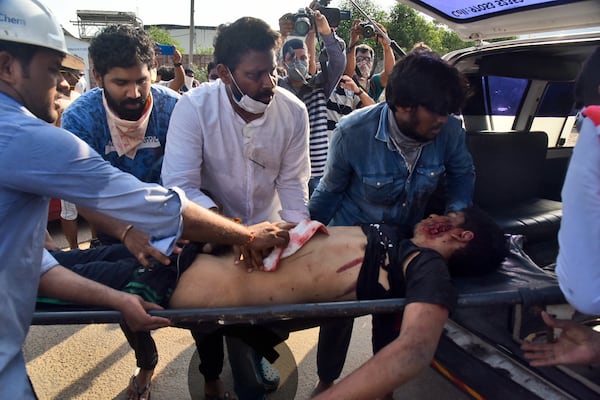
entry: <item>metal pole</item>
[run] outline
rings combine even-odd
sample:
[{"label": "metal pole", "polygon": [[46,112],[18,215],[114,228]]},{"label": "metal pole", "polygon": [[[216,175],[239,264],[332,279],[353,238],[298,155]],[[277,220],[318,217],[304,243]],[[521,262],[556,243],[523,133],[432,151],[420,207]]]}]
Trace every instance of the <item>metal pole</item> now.
[{"label": "metal pole", "polygon": [[193,61],[194,47],[195,38],[194,15],[194,0],[190,0],[190,15],[189,38],[189,49],[188,68],[192,68]]},{"label": "metal pole", "polygon": [[395,41],[390,38],[383,30],[381,30],[374,20],[372,20],[368,14],[357,4],[355,0],[349,0],[352,5],[361,13],[381,36],[390,44],[392,48],[400,57],[404,57],[406,54]]}]

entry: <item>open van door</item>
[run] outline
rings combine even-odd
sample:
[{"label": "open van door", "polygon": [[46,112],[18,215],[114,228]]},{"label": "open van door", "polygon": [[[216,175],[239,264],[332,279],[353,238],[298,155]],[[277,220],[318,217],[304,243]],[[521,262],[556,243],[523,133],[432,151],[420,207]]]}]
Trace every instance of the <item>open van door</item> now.
[{"label": "open van door", "polygon": [[473,0],[469,1],[461,0],[397,0],[425,14],[446,25],[462,39],[466,41],[474,41],[542,32],[556,31],[598,27],[600,22],[600,1],[594,0]]}]

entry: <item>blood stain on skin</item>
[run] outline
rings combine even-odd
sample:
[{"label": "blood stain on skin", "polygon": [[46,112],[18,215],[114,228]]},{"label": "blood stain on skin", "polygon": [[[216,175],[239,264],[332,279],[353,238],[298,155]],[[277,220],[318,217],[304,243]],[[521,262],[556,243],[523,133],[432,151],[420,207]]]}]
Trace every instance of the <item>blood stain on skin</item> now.
[{"label": "blood stain on skin", "polygon": [[449,223],[445,223],[439,222],[440,223],[436,223],[428,224],[426,227],[427,232],[431,235],[437,235],[444,232],[451,230],[453,226]]},{"label": "blood stain on skin", "polygon": [[346,270],[356,266],[362,264],[363,260],[363,258],[358,258],[356,259],[351,261],[345,264],[336,270],[336,273],[340,273]]}]

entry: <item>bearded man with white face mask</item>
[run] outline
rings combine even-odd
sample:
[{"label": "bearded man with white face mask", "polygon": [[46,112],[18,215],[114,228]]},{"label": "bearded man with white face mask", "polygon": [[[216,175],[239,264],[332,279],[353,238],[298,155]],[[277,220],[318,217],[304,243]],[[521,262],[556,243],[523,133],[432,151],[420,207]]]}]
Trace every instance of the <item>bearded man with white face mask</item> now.
[{"label": "bearded man with white face mask", "polygon": [[[290,92],[277,86],[276,51],[280,44],[280,35],[260,19],[244,17],[231,24],[220,26],[214,44],[214,54],[218,79],[185,93],[174,109],[170,123],[162,171],[163,184],[181,187],[191,200],[231,218],[239,218],[245,224],[263,220],[297,222],[308,218],[308,192],[307,185],[310,171],[308,147],[309,123],[305,105]],[[200,333],[192,331],[198,347],[201,362],[200,371],[205,377],[205,393],[207,398],[223,398],[224,390],[219,378],[223,363],[223,348],[221,335],[205,337]],[[242,400],[264,398],[263,382],[258,385],[247,377],[257,375],[237,370],[249,367],[242,362],[252,358],[239,355],[250,350],[241,348],[240,343],[228,338],[228,351],[238,397]],[[209,192],[213,198],[207,196],[203,191]]]},{"label": "bearded man with white face mask", "polygon": [[114,166],[133,175],[142,181],[150,183],[160,183],[160,172],[170,115],[180,96],[176,92],[159,85],[151,85],[151,71],[155,63],[155,43],[144,30],[125,25],[113,25],[107,27],[92,40],[89,49],[93,65],[94,77],[99,86],[81,96],[66,109],[62,117],[62,127],[74,133],[86,142]]},{"label": "bearded man with white face mask", "polygon": [[[327,62],[321,59],[321,67],[327,71],[316,72],[315,47],[315,28],[311,28],[306,37],[306,44],[302,39],[294,38],[287,40],[283,46],[282,55],[284,67],[287,71],[287,76],[279,80],[279,85],[291,91],[306,104],[310,118],[310,147],[311,177],[309,185],[310,193],[315,188],[323,174],[327,158],[329,143],[327,128],[327,101],[337,86],[343,73],[346,63],[346,58],[344,53],[345,45],[344,41],[336,36],[325,16],[317,10],[311,11],[314,24],[323,42],[323,46],[327,54]],[[293,14],[286,14],[279,19],[280,31],[285,35],[289,34],[294,30]]]}]

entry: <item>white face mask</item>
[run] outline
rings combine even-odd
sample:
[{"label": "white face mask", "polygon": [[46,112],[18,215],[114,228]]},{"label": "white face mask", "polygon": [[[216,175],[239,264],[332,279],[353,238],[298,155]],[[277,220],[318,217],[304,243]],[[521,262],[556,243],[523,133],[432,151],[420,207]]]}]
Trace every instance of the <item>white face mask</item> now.
[{"label": "white face mask", "polygon": [[232,97],[236,104],[243,109],[248,112],[254,114],[261,114],[265,112],[269,104],[266,104],[252,98],[243,92],[238,85],[230,70],[229,70],[232,80],[235,85],[237,89],[242,95],[241,99],[237,100],[232,90]]},{"label": "white face mask", "polygon": [[367,78],[370,76],[372,68],[372,64],[368,62],[364,61],[362,62],[357,63],[358,68],[362,77]]}]

